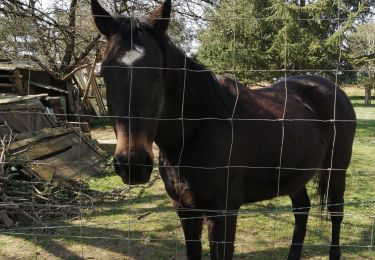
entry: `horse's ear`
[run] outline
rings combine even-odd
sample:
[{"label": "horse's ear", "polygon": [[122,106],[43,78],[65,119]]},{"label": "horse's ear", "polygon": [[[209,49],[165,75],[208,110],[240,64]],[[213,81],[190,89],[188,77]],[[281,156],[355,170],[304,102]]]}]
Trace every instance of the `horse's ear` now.
[{"label": "horse's ear", "polygon": [[159,31],[160,32],[164,33],[168,28],[170,18],[172,3],[171,5],[171,0],[165,0],[163,4],[158,7],[153,13],[151,13],[149,21],[153,28]]},{"label": "horse's ear", "polygon": [[95,23],[96,26],[101,33],[108,37],[115,33],[117,31],[118,27],[117,21],[101,6],[97,0],[91,0],[91,7],[92,13]]}]

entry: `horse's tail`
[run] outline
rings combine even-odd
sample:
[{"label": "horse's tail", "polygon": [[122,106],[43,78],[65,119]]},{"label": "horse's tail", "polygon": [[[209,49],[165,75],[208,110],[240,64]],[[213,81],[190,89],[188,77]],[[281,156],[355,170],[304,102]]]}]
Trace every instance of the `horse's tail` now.
[{"label": "horse's tail", "polygon": [[325,210],[323,210],[326,203],[327,195],[328,182],[327,177],[324,173],[325,172],[321,172],[317,177],[316,182],[316,192],[319,197],[319,207],[321,214],[323,211]]}]

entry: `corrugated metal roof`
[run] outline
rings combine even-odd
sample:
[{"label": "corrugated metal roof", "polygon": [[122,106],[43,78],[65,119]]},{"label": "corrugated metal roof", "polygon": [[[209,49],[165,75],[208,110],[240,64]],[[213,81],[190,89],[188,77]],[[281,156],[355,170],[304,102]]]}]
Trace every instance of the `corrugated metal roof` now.
[{"label": "corrugated metal roof", "polygon": [[15,69],[19,69],[35,71],[41,71],[43,70],[39,67],[34,65],[27,64],[25,64],[19,63],[21,64],[9,63],[0,63],[0,70],[10,71],[14,71]]},{"label": "corrugated metal roof", "polygon": [[42,97],[46,97],[49,95],[47,94],[39,94],[35,95],[19,96],[4,95],[0,95],[0,104],[7,104],[16,102],[21,101],[36,99],[38,99]]},{"label": "corrugated metal roof", "polygon": [[24,80],[23,82],[27,85],[29,83],[36,86],[40,87],[44,89],[52,90],[63,93],[67,94],[68,92],[68,91],[61,89],[57,87],[55,87],[51,85],[47,84],[34,81],[28,81]]}]

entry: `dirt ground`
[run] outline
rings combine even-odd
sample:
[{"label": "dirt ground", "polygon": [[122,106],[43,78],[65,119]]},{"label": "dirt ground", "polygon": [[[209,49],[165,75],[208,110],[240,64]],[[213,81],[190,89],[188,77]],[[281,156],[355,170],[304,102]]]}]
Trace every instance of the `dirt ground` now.
[{"label": "dirt ground", "polygon": [[113,128],[110,126],[103,126],[105,127],[101,127],[94,129],[91,130],[91,135],[93,139],[102,140],[116,140],[116,137]]}]

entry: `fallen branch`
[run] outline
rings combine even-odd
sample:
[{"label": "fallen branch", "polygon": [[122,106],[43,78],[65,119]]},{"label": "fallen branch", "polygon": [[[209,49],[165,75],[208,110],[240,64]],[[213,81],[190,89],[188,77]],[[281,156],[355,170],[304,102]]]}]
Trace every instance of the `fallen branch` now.
[{"label": "fallen branch", "polygon": [[6,133],[0,140],[0,150],[1,148],[0,155],[0,176],[4,176],[5,174],[5,168],[6,156],[9,150],[10,146],[14,139],[13,134],[13,130],[8,126],[6,122],[5,121],[4,125],[0,125],[1,127],[5,127],[8,128],[9,132],[8,136]]},{"label": "fallen branch", "polygon": [[137,220],[140,220],[144,218],[152,213],[151,211],[147,211],[147,212],[139,214],[137,217]]},{"label": "fallen branch", "polygon": [[[5,220],[7,215],[11,220],[27,225],[31,222],[40,226],[44,226],[47,219],[59,217],[74,217],[80,214],[80,209],[94,209],[97,203],[113,203],[121,201],[127,197],[128,192],[121,192],[117,190],[110,192],[102,192],[86,188],[82,185],[64,185],[60,183],[39,181],[35,182],[32,177],[31,181],[29,176],[21,171],[17,174],[12,173],[7,170],[4,176],[0,177],[0,183],[2,190],[0,197],[0,212],[3,211]],[[0,217],[0,222],[3,222],[7,227],[10,222],[7,225]]]},{"label": "fallen branch", "polygon": [[64,81],[68,79],[73,76],[74,76],[74,75],[77,71],[82,70],[82,69],[92,65],[92,63],[87,63],[89,64],[84,64],[78,67],[77,67],[68,74],[63,77],[62,80]]},{"label": "fallen branch", "polygon": [[30,55],[24,55],[23,57],[26,59],[28,59],[38,64],[38,66],[50,75],[56,80],[60,80],[60,78],[51,70],[38,59],[37,58]]}]

